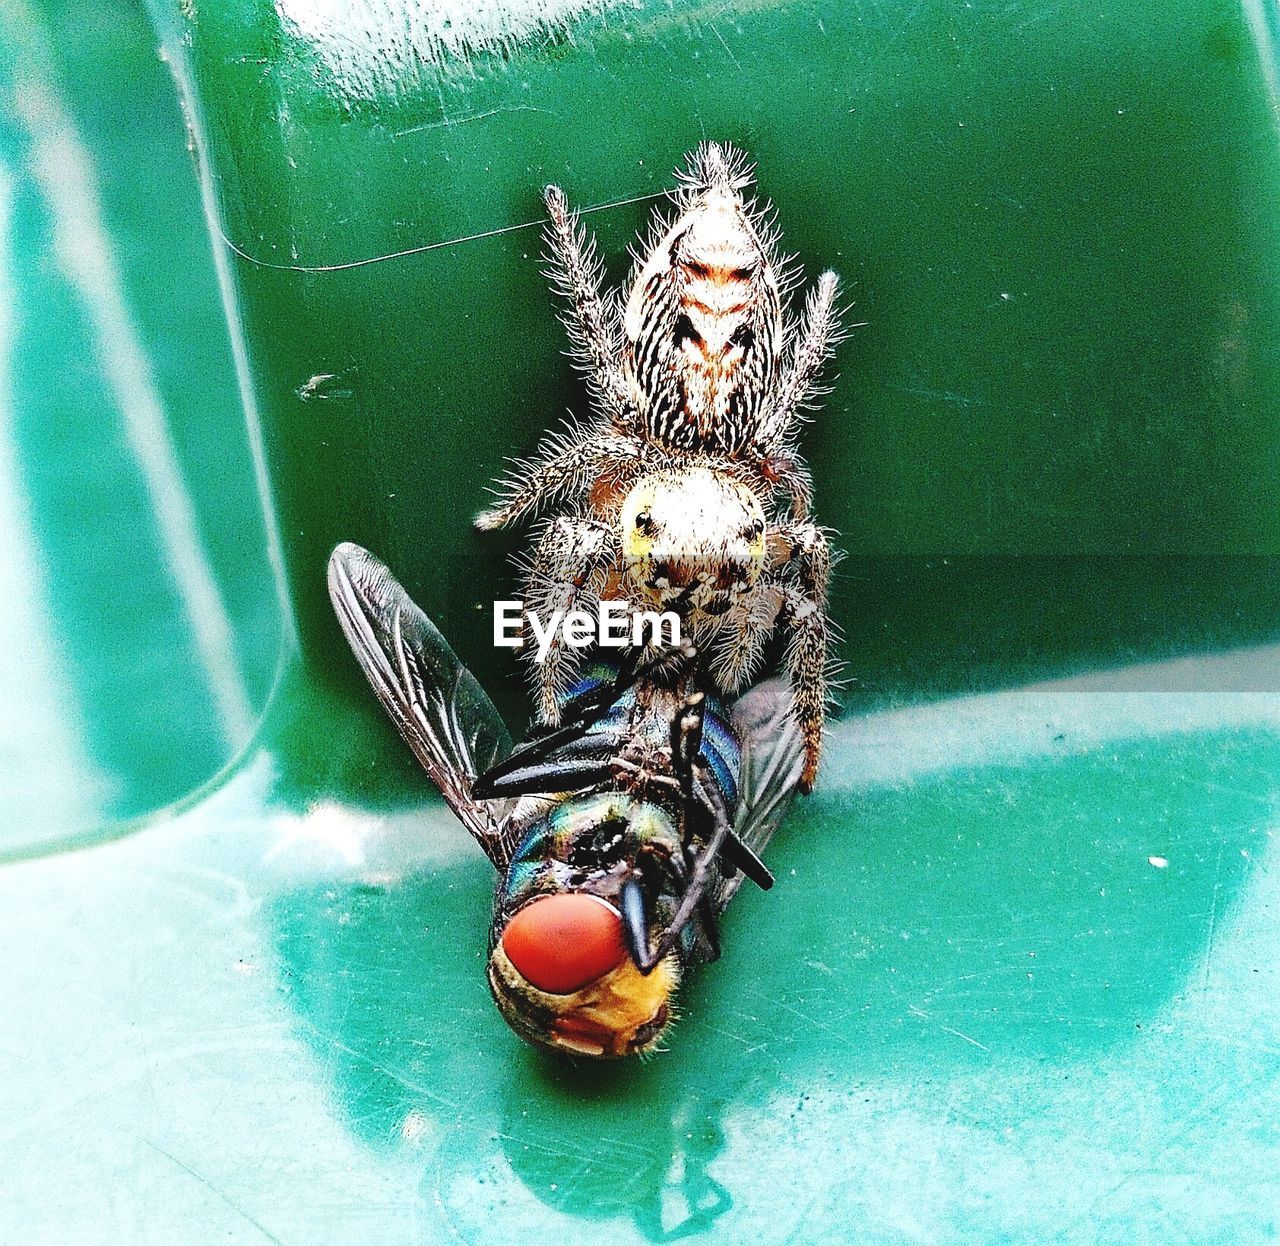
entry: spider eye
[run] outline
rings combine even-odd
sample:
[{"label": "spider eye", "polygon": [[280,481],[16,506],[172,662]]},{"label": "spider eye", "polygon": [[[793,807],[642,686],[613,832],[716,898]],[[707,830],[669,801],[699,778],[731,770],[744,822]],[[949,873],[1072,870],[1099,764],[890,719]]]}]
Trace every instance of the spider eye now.
[{"label": "spider eye", "polygon": [[765,527],[764,522],[758,519],[752,522],[746,530],[747,539],[753,542],[759,539],[763,535]]},{"label": "spider eye", "polygon": [[636,529],[647,536],[653,536],[656,530],[656,525],[649,510],[646,509],[639,512],[636,517],[635,524]]}]

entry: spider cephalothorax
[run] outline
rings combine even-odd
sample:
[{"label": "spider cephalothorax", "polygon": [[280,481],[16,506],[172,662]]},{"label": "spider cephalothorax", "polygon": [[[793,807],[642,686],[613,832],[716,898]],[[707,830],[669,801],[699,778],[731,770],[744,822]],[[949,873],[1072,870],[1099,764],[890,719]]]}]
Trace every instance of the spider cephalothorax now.
[{"label": "spider cephalothorax", "polygon": [[[787,320],[786,307],[795,278],[783,270],[769,217],[744,195],[753,178],[744,156],[730,147],[709,143],[696,150],[680,180],[674,219],[658,221],[639,252],[625,298],[601,294],[602,265],[559,188],[547,187],[549,278],[570,304],[565,318],[576,362],[587,378],[598,408],[596,417],[549,438],[536,458],[515,464],[496,505],[476,519],[481,529],[509,525],[555,499],[567,504],[547,524],[527,567],[527,598],[538,613],[584,607],[602,597],[625,600],[639,610],[678,604],[718,683],[729,692],[741,686],[758,666],[765,641],[779,622],[791,632],[786,658],[795,684],[794,709],[806,740],[805,784],[816,776],[827,692],[826,592],[832,554],[825,533],[808,520],[812,485],[795,443],[801,410],[819,395],[817,378],[838,337],[837,278],[829,271],[820,277],[797,321]],[[536,671],[543,717],[553,723],[576,654],[557,644]]]},{"label": "spider cephalothorax", "polygon": [[621,507],[616,528],[628,596],[665,610],[687,606],[713,617],[723,615],[756,586],[765,563],[765,515],[754,492],[731,476],[700,465],[652,471],[642,476],[630,490]]}]

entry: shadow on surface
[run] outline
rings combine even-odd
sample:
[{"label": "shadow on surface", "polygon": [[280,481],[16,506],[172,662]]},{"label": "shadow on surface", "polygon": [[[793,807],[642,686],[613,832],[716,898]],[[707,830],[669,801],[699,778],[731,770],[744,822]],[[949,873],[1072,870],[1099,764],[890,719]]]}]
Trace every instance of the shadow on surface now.
[{"label": "shadow on surface", "polygon": [[386,882],[318,884],[280,895],[268,910],[282,977],[304,1038],[327,1073],[350,1128],[368,1144],[392,1154],[425,1134],[439,1143],[423,1170],[434,1196],[458,1225],[501,1213],[510,1174],[556,1212],[593,1221],[626,1216],[649,1241],[700,1233],[733,1205],[733,1191],[715,1169],[727,1149],[750,1147],[753,1119],[801,1132],[810,1091],[850,1095],[869,1083],[924,1077],[939,1090],[984,1070],[1046,1063],[1065,1075],[1128,1042],[1195,978],[1216,923],[1231,901],[1280,801],[1272,776],[1280,761],[1280,741],[1269,733],[1208,733],[1107,746],[1081,753],[947,774],[891,788],[821,794],[796,809],[771,860],[781,881],[773,893],[741,899],[727,923],[725,956],[688,983],[670,1050],[642,1065],[600,1067],[555,1061],[524,1048],[504,1027],[488,998],[482,968],[491,874],[484,860]]}]

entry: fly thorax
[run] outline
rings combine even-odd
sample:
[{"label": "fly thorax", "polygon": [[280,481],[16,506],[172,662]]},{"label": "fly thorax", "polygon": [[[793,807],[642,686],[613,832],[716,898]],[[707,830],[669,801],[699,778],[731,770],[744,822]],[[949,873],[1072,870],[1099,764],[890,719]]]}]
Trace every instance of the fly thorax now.
[{"label": "fly thorax", "polygon": [[564,891],[583,892],[615,901],[625,878],[637,860],[648,854],[669,854],[679,842],[678,830],[668,811],[653,802],[635,799],[625,792],[611,791],[571,797],[551,803],[545,813],[530,827],[512,859],[498,901],[495,922],[499,928],[507,916],[538,895]]},{"label": "fly thorax", "polygon": [[635,601],[685,613],[724,613],[757,583],[764,566],[766,525],[762,508],[754,493],[735,478],[706,466],[693,465],[684,468],[666,469],[642,477],[628,495],[619,514],[619,533],[627,591]]}]

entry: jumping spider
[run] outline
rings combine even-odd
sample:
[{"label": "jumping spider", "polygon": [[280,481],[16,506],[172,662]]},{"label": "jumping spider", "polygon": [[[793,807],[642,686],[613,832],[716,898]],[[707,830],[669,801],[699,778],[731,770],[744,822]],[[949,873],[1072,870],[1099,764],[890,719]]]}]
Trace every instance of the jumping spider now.
[{"label": "jumping spider", "polygon": [[[539,613],[591,607],[601,598],[624,599],[637,609],[677,609],[719,687],[731,693],[745,685],[760,661],[765,642],[780,622],[791,631],[785,660],[794,685],[793,709],[806,743],[805,788],[817,774],[828,690],[827,586],[832,557],[826,533],[807,519],[812,496],[810,476],[795,447],[803,409],[819,397],[818,374],[839,339],[836,274],[823,272],[797,320],[785,313],[797,277],[782,269],[775,226],[744,193],[754,176],[744,155],[727,145],[705,143],[678,178],[675,220],[656,219],[648,240],[638,253],[626,300],[601,292],[603,269],[594,244],[557,186],[547,186],[549,279],[568,304],[564,317],[576,365],[585,375],[597,409],[595,417],[550,436],[531,460],[515,462],[494,506],[477,517],[477,527],[492,529],[515,523],[557,498],[570,508],[546,522],[526,570],[526,602]],[[554,724],[578,653],[558,643],[535,671],[541,717]]]}]

